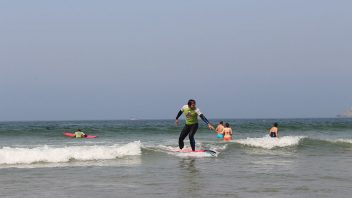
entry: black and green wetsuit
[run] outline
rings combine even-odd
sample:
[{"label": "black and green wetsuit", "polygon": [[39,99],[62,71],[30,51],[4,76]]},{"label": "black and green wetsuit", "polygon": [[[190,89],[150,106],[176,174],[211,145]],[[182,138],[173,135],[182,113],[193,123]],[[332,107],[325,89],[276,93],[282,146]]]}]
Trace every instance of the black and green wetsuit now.
[{"label": "black and green wetsuit", "polygon": [[209,122],[205,117],[200,111],[198,108],[194,109],[191,109],[188,105],[184,105],[178,113],[176,117],[177,120],[182,114],[183,113],[184,114],[186,119],[186,123],[180,134],[179,139],[179,148],[182,149],[183,149],[184,145],[184,139],[189,135],[190,142],[192,150],[195,151],[195,141],[194,136],[198,128],[198,116],[200,116],[203,121],[207,124],[209,124]]}]

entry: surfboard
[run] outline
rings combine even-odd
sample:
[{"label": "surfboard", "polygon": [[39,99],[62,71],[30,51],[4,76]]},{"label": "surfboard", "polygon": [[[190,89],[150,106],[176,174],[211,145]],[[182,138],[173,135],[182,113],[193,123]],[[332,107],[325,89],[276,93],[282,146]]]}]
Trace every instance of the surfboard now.
[{"label": "surfboard", "polygon": [[216,154],[216,151],[210,150],[197,150],[193,151],[190,149],[182,149],[184,150],[179,150],[175,152],[188,153],[194,153],[192,152],[199,153],[207,153],[213,156],[217,155]]},{"label": "surfboard", "polygon": [[[75,137],[75,134],[73,133],[68,132],[64,132],[64,135],[70,137]],[[98,136],[88,135],[85,137],[82,138],[89,138],[87,139],[95,138]]]}]

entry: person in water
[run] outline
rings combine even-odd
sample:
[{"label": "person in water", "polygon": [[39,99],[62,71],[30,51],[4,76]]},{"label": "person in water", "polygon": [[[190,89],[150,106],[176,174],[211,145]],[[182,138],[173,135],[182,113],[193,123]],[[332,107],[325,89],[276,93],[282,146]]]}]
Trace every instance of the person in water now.
[{"label": "person in water", "polygon": [[225,123],[225,126],[223,130],[224,138],[225,141],[228,141],[233,139],[232,136],[233,135],[232,128],[231,128],[229,123]]},{"label": "person in water", "polygon": [[81,131],[81,129],[77,129],[77,131],[75,133],[75,137],[77,138],[81,138],[86,137],[86,134]]},{"label": "person in water", "polygon": [[275,122],[272,127],[269,131],[270,138],[271,137],[279,137],[278,132],[279,131],[278,127],[278,123]]},{"label": "person in water", "polygon": [[224,137],[223,130],[224,128],[223,121],[220,121],[218,125],[215,130],[215,131],[217,134],[217,138],[219,138],[223,139]]},{"label": "person in water", "polygon": [[182,114],[183,113],[185,117],[186,121],[185,125],[180,134],[179,139],[179,148],[183,150],[184,144],[184,140],[187,136],[188,135],[190,140],[190,144],[193,152],[194,150],[195,152],[195,141],[194,136],[197,131],[198,127],[198,116],[207,124],[209,129],[214,130],[214,128],[196,106],[196,101],[192,99],[190,99],[187,105],[184,105],[178,113],[176,117],[176,125],[179,125],[179,121],[178,119]]}]

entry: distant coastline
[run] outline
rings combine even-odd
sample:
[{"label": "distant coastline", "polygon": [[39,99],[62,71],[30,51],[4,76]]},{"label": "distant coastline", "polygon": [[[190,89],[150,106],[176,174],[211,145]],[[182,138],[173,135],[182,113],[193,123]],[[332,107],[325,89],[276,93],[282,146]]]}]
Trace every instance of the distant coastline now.
[{"label": "distant coastline", "polygon": [[350,109],[346,110],[346,111],[341,113],[336,116],[339,118],[352,118],[352,106]]}]

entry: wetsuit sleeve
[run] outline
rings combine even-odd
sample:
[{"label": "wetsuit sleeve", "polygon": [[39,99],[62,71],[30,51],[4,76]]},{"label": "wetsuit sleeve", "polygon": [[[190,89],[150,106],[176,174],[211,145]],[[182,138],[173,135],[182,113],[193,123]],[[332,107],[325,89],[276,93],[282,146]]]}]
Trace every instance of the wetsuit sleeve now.
[{"label": "wetsuit sleeve", "polygon": [[200,117],[206,124],[210,124],[206,117],[202,114],[200,114]]},{"label": "wetsuit sleeve", "polygon": [[181,116],[183,112],[181,111],[183,110],[180,110],[177,115],[176,118],[177,119]]}]

